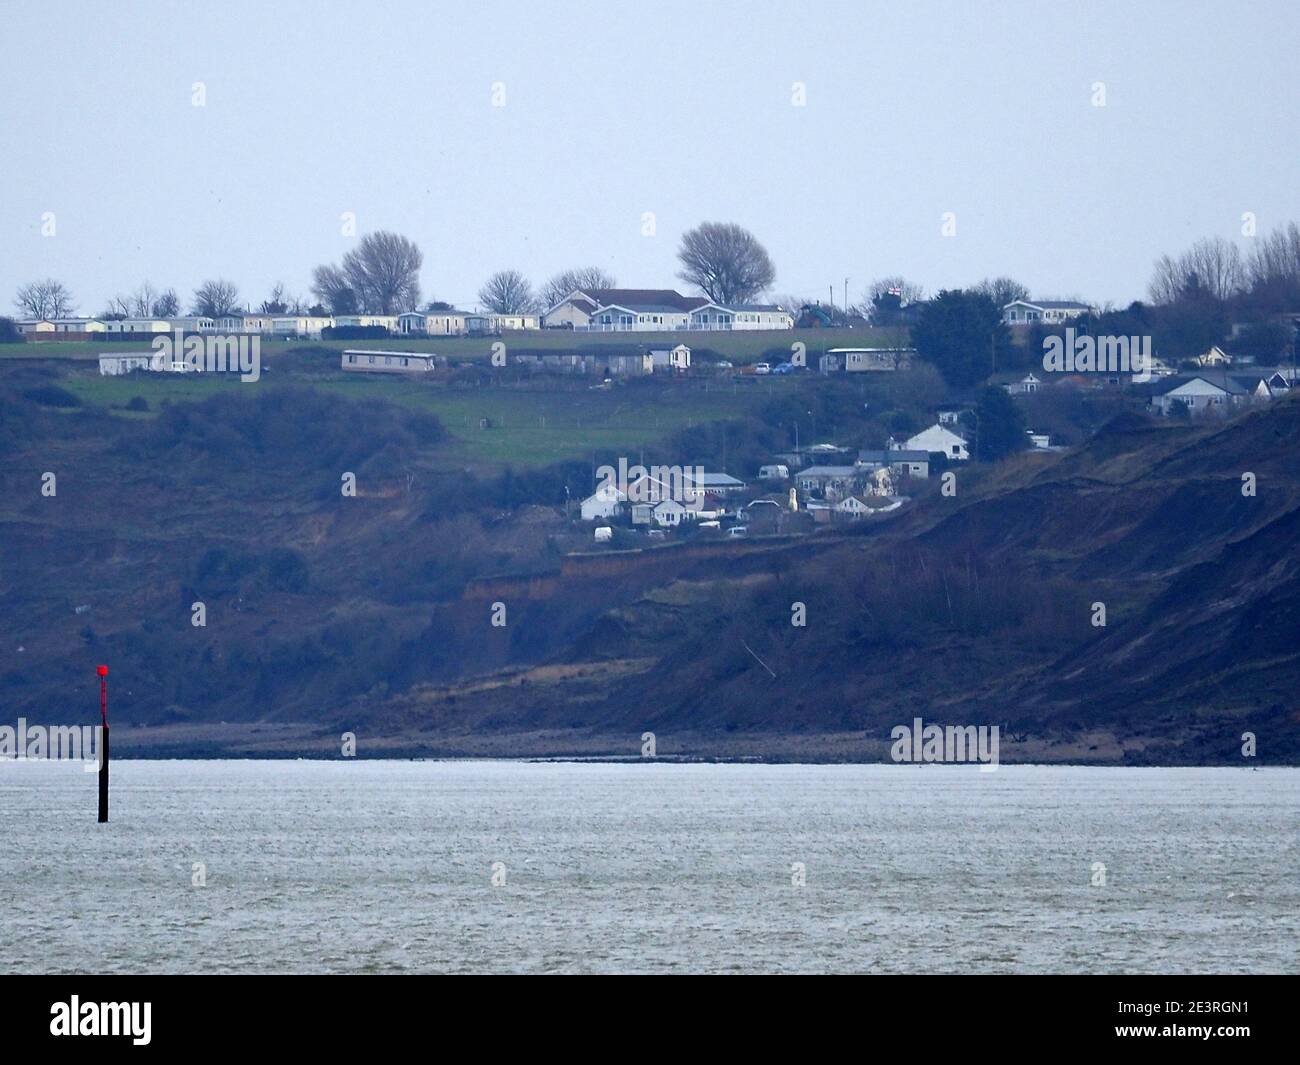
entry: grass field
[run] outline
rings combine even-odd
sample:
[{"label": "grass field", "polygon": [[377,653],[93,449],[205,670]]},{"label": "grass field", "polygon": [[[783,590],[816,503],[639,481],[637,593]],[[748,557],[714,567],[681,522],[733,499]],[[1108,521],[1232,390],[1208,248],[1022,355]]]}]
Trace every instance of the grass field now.
[{"label": "grass field", "polygon": [[[519,468],[537,467],[610,449],[631,454],[682,429],[740,416],[785,383],[780,381],[720,383],[709,390],[676,382],[602,390],[557,381],[554,388],[527,390],[494,387],[450,388],[440,381],[344,374],[340,372],[307,381],[313,386],[355,399],[375,398],[434,413],[443,423],[453,439],[439,458],[449,465],[488,469],[509,465]],[[294,377],[266,377],[255,386],[241,385],[235,377],[198,374],[134,374],[117,378],[80,371],[63,376],[57,383],[91,405],[105,407],[122,416],[143,416],[123,409],[135,396],[145,399],[153,416],[168,402],[200,401],[226,389],[253,397],[258,389],[300,383]]]},{"label": "grass field", "polygon": [[[445,338],[306,341],[264,340],[261,346],[262,354],[271,359],[278,353],[316,347],[338,350],[357,348],[433,352],[457,359],[488,358],[498,340],[517,354],[563,351],[626,351],[684,343],[698,353],[710,352],[740,365],[767,357],[788,358],[793,344],[803,343],[811,365],[826,348],[884,346],[905,342],[902,331],[868,328],[864,329],[596,334],[554,330],[509,332],[497,337],[455,337]],[[146,350],[149,344],[122,344],[107,342],[51,342],[0,345],[0,360],[12,358],[94,359],[101,353]]]}]

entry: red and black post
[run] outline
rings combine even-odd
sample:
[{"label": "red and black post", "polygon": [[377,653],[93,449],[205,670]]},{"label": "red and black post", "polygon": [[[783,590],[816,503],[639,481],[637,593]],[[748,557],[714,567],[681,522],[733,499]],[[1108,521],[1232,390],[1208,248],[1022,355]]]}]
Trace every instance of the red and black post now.
[{"label": "red and black post", "polygon": [[98,823],[106,823],[108,819],[109,769],[109,727],[107,719],[107,681],[108,665],[98,665],[97,670],[100,681],[101,726],[100,749]]}]

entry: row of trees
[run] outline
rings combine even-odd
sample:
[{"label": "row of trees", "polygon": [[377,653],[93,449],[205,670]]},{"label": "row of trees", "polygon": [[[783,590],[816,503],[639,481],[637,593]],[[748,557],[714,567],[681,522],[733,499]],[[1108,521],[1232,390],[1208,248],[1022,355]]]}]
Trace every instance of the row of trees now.
[{"label": "row of trees", "polygon": [[[364,235],[338,264],[323,264],[313,269],[311,291],[317,301],[310,305],[288,294],[281,283],[260,306],[264,313],[394,314],[420,307],[420,273],[424,255],[413,241],[397,233],[381,231]],[[696,287],[717,303],[728,304],[750,301],[771,286],[776,272],[767,251],[751,232],[732,223],[705,223],[683,235],[678,254],[681,279]],[[536,290],[521,272],[509,268],[493,274],[478,292],[484,308],[496,313],[534,313],[551,307],[575,290],[611,288],[617,284],[614,276],[595,266],[567,270],[553,276]],[[180,301],[174,289],[157,290],[147,281],[132,293],[110,297],[103,315],[112,318],[157,316],[172,317],[179,313]],[[50,279],[21,286],[15,304],[24,316],[35,318],[66,317],[73,315],[77,303],[63,283]],[[238,286],[224,279],[210,279],[196,288],[189,306],[192,314],[216,317],[242,310]],[[431,301],[425,308],[440,309],[448,305]]]},{"label": "row of trees", "polygon": [[[1151,306],[1134,302],[1126,313],[1158,332],[1176,358],[1220,341],[1234,321],[1258,322],[1261,345],[1266,348],[1277,338],[1268,336],[1268,316],[1300,308],[1300,226],[1293,222],[1257,239],[1248,255],[1223,237],[1201,240],[1179,256],[1158,259],[1150,286]],[[339,263],[318,266],[313,272],[313,304],[289,295],[280,283],[260,305],[264,313],[392,314],[419,307],[422,253],[416,244],[400,234],[382,231],[364,235]],[[706,222],[684,234],[678,251],[679,277],[719,304],[747,303],[771,288],[776,270],[764,246],[747,230],[737,224]],[[849,324],[864,319],[878,326],[918,326],[925,311],[928,329],[948,330],[942,323],[953,308],[951,292],[927,301],[923,288],[899,275],[875,279],[857,306],[825,307],[831,325]],[[613,288],[617,280],[605,270],[593,266],[559,272],[536,289],[520,271],[508,268],[492,275],[478,292],[480,303],[491,312],[506,314],[535,313],[553,306],[574,290]],[[21,286],[14,302],[23,315],[34,318],[68,317],[76,303],[63,283],[48,279]],[[174,289],[157,290],[147,281],[131,293],[110,298],[106,317],[175,316],[181,303]],[[989,304],[996,308],[1029,295],[1027,287],[1012,278],[995,276],[961,291],[967,297],[982,297],[986,303],[964,305],[983,339]],[[216,317],[242,309],[238,286],[221,278],[201,283],[190,301],[190,313]],[[792,310],[816,301],[786,296],[780,300]],[[431,301],[425,309],[444,309],[448,305]],[[990,351],[995,362],[998,342],[994,337]]]}]

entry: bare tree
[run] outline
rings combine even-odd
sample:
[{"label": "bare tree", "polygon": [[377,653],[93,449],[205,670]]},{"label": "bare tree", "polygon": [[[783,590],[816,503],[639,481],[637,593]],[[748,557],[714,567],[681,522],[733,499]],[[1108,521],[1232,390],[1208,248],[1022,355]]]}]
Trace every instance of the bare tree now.
[{"label": "bare tree", "polygon": [[894,275],[877,279],[870,284],[865,293],[864,304],[869,307],[879,295],[896,295],[904,306],[922,301],[926,296],[922,286],[908,281],[901,276]]},{"label": "bare tree", "polygon": [[1245,273],[1240,252],[1236,245],[1220,236],[1201,240],[1176,259],[1166,255],[1157,260],[1149,287],[1150,298],[1157,304],[1167,304],[1199,294],[1208,296],[1220,303],[1230,300],[1242,290],[1245,279]]},{"label": "bare tree", "polygon": [[566,270],[553,276],[542,288],[539,294],[540,306],[548,309],[555,306],[575,291],[586,291],[594,289],[608,289],[616,287],[617,283],[615,277],[598,267],[591,266],[582,268]]},{"label": "bare tree", "polygon": [[358,312],[360,308],[357,294],[342,269],[332,265],[322,265],[314,269],[313,276],[312,292],[332,314],[353,314]]},{"label": "bare tree", "polygon": [[678,276],[683,280],[700,288],[711,300],[724,306],[748,301],[769,287],[775,278],[774,266],[765,249],[749,231],[736,224],[707,222],[684,234],[678,254],[682,269]]},{"label": "bare tree", "polygon": [[233,282],[217,279],[204,282],[194,293],[192,313],[206,317],[217,317],[231,314],[239,309],[239,296],[237,287]]},{"label": "bare tree", "polygon": [[273,286],[269,297],[261,303],[261,311],[265,314],[284,314],[288,311],[290,304],[290,298],[286,294],[286,287],[283,282],[276,282]]},{"label": "bare tree", "polygon": [[909,282],[901,276],[895,275],[874,280],[865,292],[861,312],[875,326],[894,326],[901,323],[903,309],[924,299],[924,289],[919,285]]},{"label": "bare tree", "polygon": [[971,290],[979,294],[987,296],[1000,308],[1018,300],[1028,300],[1030,293],[1027,287],[1011,278],[1007,277],[997,277],[995,278],[986,278],[973,286]]},{"label": "bare tree", "polygon": [[129,317],[131,312],[131,300],[129,296],[119,296],[108,297],[102,317],[106,319],[123,319]]},{"label": "bare tree", "polygon": [[15,296],[15,306],[29,318],[59,318],[71,316],[75,308],[75,303],[69,290],[60,282],[53,279],[45,279],[20,286]]},{"label": "bare tree", "polygon": [[479,291],[479,299],[488,310],[500,314],[517,314],[530,313],[536,310],[536,301],[529,282],[518,270],[503,270],[492,275]]},{"label": "bare tree", "polygon": [[1266,236],[1258,238],[1249,256],[1245,269],[1252,300],[1261,310],[1290,311],[1300,305],[1300,226],[1292,222],[1284,227],[1279,227]]},{"label": "bare tree", "polygon": [[175,289],[169,288],[158,295],[152,306],[152,314],[157,317],[164,318],[177,317],[180,312],[180,301]]},{"label": "bare tree", "polygon": [[130,312],[128,316],[143,318],[147,317],[154,313],[153,308],[160,295],[154,288],[150,282],[146,280],[130,295]]},{"label": "bare tree", "polygon": [[416,308],[420,298],[419,274],[422,264],[422,254],[417,246],[406,238],[387,230],[364,235],[356,248],[346,254],[342,262],[342,270],[357,297],[361,309],[369,313],[391,314]]}]

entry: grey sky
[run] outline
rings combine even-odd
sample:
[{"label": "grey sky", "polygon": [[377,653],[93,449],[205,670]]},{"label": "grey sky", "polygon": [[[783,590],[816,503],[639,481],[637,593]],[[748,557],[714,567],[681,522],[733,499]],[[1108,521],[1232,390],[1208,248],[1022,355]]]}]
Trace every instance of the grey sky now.
[{"label": "grey sky", "polygon": [[[777,264],[776,292],[842,299],[844,277],[856,303],[870,278],[899,272],[932,290],[1008,273],[1040,295],[1123,301],[1143,297],[1153,260],[1212,233],[1242,239],[1241,214],[1255,211],[1261,233],[1300,214],[1300,5],[1196,3],[534,3],[37,3],[8,1],[0,10],[0,314],[9,313],[17,284],[50,274],[68,284],[86,314],[146,279],[188,295],[205,276],[236,280],[246,300],[261,300],[276,279],[306,296],[312,266],[340,258],[355,240],[340,235],[340,213],[356,212],[359,230],[396,229],[424,250],[423,296],[470,305],[489,272],[515,266],[537,283],[564,267],[598,263],[629,287],[674,286],[679,234],[702,220],[736,221],[755,231]],[[807,106],[791,106],[793,82],[806,83]],[[191,106],[192,83],[206,84],[206,107]],[[57,236],[41,236],[42,213],[55,213]],[[1107,106],[1092,106],[1093,82],[1105,82]],[[657,236],[641,236],[645,211],[655,212]],[[939,233],[946,211],[956,212],[956,236]],[[492,83],[505,83],[505,107],[492,107]]]}]

